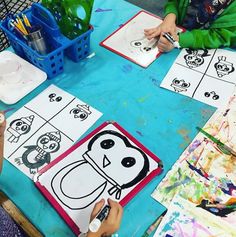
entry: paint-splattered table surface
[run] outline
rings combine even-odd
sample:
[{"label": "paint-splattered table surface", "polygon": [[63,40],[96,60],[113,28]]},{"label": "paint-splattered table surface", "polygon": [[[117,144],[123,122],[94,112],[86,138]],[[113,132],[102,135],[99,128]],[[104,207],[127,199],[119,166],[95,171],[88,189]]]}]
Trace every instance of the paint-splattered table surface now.
[{"label": "paint-splattered table surface", "polygon": [[[139,66],[99,46],[100,42],[141,9],[124,1],[95,0],[91,23],[94,27],[94,31],[91,36],[91,52],[95,52],[95,56],[76,64],[66,59],[64,73],[51,80],[47,80],[39,87],[16,104],[13,108],[18,109],[33,98],[51,84],[56,85],[91,105],[104,114],[98,121],[86,134],[106,120],[115,120],[162,160],[164,165],[164,172],[150,183],[133,199],[126,205],[121,227],[118,235],[124,237],[141,236],[145,230],[164,209],[161,205],[151,198],[151,193],[197,133],[196,126],[203,126],[216,109],[194,100],[158,87],[179,53],[177,49],[160,57],[146,69]],[[30,179],[9,163],[5,161],[3,172],[0,179],[0,187],[32,222],[45,236],[56,237],[73,236],[72,232],[63,221],[52,207],[40,193]],[[11,107],[0,103],[1,110]]]}]

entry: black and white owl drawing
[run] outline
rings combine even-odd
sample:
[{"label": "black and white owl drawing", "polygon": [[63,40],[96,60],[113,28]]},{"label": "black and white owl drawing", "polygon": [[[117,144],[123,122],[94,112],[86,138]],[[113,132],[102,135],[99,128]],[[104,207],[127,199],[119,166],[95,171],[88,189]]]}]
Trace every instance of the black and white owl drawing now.
[{"label": "black and white owl drawing", "polygon": [[80,104],[76,105],[76,108],[73,108],[69,113],[73,115],[75,119],[80,119],[78,120],[83,121],[88,118],[88,116],[92,113],[89,108],[89,106],[85,104],[86,105],[78,105]]},{"label": "black and white owl drawing", "polygon": [[60,102],[62,99],[62,97],[57,95],[58,94],[52,93],[47,97],[49,97],[49,101],[52,102]]},{"label": "black and white owl drawing", "polygon": [[31,116],[19,118],[20,119],[16,119],[10,122],[9,127],[8,126],[7,130],[11,135],[8,139],[9,142],[12,143],[17,143],[20,137],[21,136],[26,134],[31,130],[31,126],[34,119],[34,115],[31,115]]},{"label": "black and white owl drawing", "polygon": [[142,53],[147,53],[154,49],[157,45],[157,41],[155,40],[148,40],[145,36],[145,38],[134,40],[130,42],[130,45],[135,48],[139,49]]},{"label": "black and white owl drawing", "polygon": [[218,58],[218,62],[214,64],[214,66],[216,70],[217,74],[220,77],[224,77],[222,76],[228,75],[235,70],[233,64],[233,63],[226,61],[226,57],[225,56],[221,56],[219,57]]},{"label": "black and white owl drawing", "polygon": [[51,186],[54,193],[57,197],[64,205],[73,210],[83,209],[89,206],[97,200],[106,189],[110,196],[114,195],[117,200],[121,199],[122,191],[135,185],[145,178],[149,170],[150,165],[147,155],[142,150],[137,147],[132,145],[126,137],[116,131],[110,130],[104,130],[93,137],[89,142],[87,146],[87,151],[78,157],[78,160],[62,168],[56,173],[51,182]]},{"label": "black and white owl drawing", "polygon": [[46,164],[50,163],[51,159],[51,155],[49,154],[57,152],[60,148],[61,136],[59,131],[55,131],[57,132],[49,132],[42,135],[37,139],[36,145],[27,146],[23,147],[27,149],[23,154],[21,158],[21,161],[19,158],[15,159],[16,163],[19,165],[23,164],[27,167],[29,168],[31,174],[33,174],[37,172],[39,168]]},{"label": "black and white owl drawing", "polygon": [[188,54],[184,55],[184,58],[188,67],[191,68],[195,68],[200,66],[205,63],[203,62],[205,61],[204,58],[208,56],[210,56],[210,54],[208,54],[208,50],[206,49],[197,50],[189,49],[185,49],[187,53]]},{"label": "black and white owl drawing", "polygon": [[170,86],[177,92],[185,92],[188,90],[186,89],[190,87],[190,83],[185,82],[185,80],[181,79],[180,81],[178,78],[174,78]]}]

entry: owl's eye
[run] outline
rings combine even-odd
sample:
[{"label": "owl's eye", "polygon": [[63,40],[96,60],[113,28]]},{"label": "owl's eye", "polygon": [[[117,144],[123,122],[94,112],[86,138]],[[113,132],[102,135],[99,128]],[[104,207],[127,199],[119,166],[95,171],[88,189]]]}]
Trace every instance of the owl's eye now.
[{"label": "owl's eye", "polygon": [[54,93],[51,94],[47,97],[52,98],[56,96],[56,94]]},{"label": "owl's eye", "polygon": [[27,125],[24,125],[21,127],[21,131],[25,131],[29,128],[28,127]]},{"label": "owl's eye", "polygon": [[40,142],[42,144],[47,144],[49,141],[50,140],[46,137],[45,137],[41,139]]},{"label": "owl's eye", "polygon": [[61,98],[60,96],[56,98],[56,101],[59,102],[62,100],[62,96]]},{"label": "owl's eye", "polygon": [[78,109],[73,109],[72,112],[73,114],[77,114],[81,111]]},{"label": "owl's eye", "polygon": [[55,145],[57,144],[53,143],[51,145],[50,143],[49,149],[52,150],[57,146]]},{"label": "owl's eye", "polygon": [[189,84],[184,82],[182,85],[183,88],[185,88],[189,87]]},{"label": "owl's eye", "polygon": [[81,113],[79,117],[82,119],[84,119],[88,116],[87,115],[86,113],[82,113],[82,115]]},{"label": "owl's eye", "polygon": [[174,81],[173,79],[173,83],[177,85],[181,82],[177,79],[175,79]]},{"label": "owl's eye", "polygon": [[186,57],[186,61],[187,60],[191,61],[193,58],[193,56],[191,55],[187,55]]},{"label": "owl's eye", "polygon": [[122,159],[121,163],[124,167],[129,168],[135,165],[136,161],[135,158],[131,157],[126,157]]},{"label": "owl's eye", "polygon": [[112,139],[105,139],[107,140],[103,140],[100,144],[103,149],[109,149],[113,147],[115,143]]},{"label": "owl's eye", "polygon": [[22,121],[21,123],[20,121],[16,123],[16,126],[21,126],[22,125]]},{"label": "owl's eye", "polygon": [[135,46],[139,46],[143,44],[140,42],[135,42],[134,44]]}]

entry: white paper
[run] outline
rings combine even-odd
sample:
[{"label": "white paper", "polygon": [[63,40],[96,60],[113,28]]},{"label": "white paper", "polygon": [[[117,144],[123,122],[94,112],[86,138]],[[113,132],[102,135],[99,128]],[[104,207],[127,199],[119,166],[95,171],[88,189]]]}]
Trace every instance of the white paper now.
[{"label": "white paper", "polygon": [[162,82],[161,87],[168,89],[195,99],[215,107],[220,107],[225,105],[232,94],[234,90],[236,82],[236,74],[235,65],[236,53],[232,51],[221,49],[213,50],[199,50],[183,49],[177,58]]},{"label": "white paper", "polygon": [[215,236],[226,237],[234,237],[236,234],[236,229],[220,218],[213,215],[204,210],[185,199],[181,198],[180,196],[176,195],[169,206],[168,210],[157,229],[153,237],[211,237]]},{"label": "white paper", "polygon": [[61,160],[38,177],[40,184],[46,188],[59,204],[79,227],[81,232],[86,232],[88,229],[89,220],[91,212],[95,203],[102,198],[106,199],[111,198],[119,202],[134,189],[139,183],[143,179],[154,170],[158,168],[158,163],[144,151],[112,124],[108,124],[107,126],[98,132],[92,137],[74,150]]},{"label": "white paper", "polygon": [[110,35],[107,39],[102,42],[102,46],[104,46],[111,50],[136,63],[142,66],[142,67],[146,67],[150,65],[156,58],[159,53],[157,46],[157,40],[155,39],[149,40],[145,37],[144,33],[144,29],[147,29],[156,27],[162,23],[162,19],[161,19],[156,16],[151,14],[144,11],[140,11],[137,15],[130,20],[114,33]]},{"label": "white paper", "polygon": [[72,145],[85,131],[91,127],[102,114],[98,111],[77,98],[57,87],[52,85],[45,90],[7,119],[7,123],[5,139],[4,157],[29,177],[32,178],[37,171],[60,155]]}]

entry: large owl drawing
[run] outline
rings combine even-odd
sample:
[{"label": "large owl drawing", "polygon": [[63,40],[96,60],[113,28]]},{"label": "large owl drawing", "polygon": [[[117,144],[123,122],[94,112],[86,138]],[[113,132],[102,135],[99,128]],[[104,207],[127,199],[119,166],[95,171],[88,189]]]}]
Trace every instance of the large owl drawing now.
[{"label": "large owl drawing", "polygon": [[[58,171],[53,178],[51,182],[51,186],[54,193],[61,202],[70,209],[75,210],[86,208],[99,198],[106,188],[110,196],[114,195],[117,200],[121,199],[122,190],[132,187],[145,178],[149,170],[150,165],[147,155],[140,149],[132,145],[126,137],[116,131],[110,130],[105,130],[95,135],[89,142],[85,153],[78,158],[78,161],[70,164]],[[91,182],[91,176],[92,178],[96,182]]]},{"label": "large owl drawing", "polygon": [[31,115],[31,116],[19,118],[12,121],[7,129],[7,130],[11,135],[8,139],[9,142],[12,143],[17,143],[21,135],[25,135],[26,134],[30,131],[32,123],[34,119],[34,115]]},{"label": "large owl drawing", "polygon": [[31,174],[33,174],[37,172],[39,168],[46,164],[50,163],[51,159],[51,153],[54,153],[60,149],[60,146],[61,136],[59,131],[55,132],[52,132],[46,133],[40,136],[37,140],[36,145],[28,146],[25,147],[27,150],[23,153],[22,158],[22,162],[18,159],[15,160],[18,165],[24,164],[25,166],[29,168]]}]

